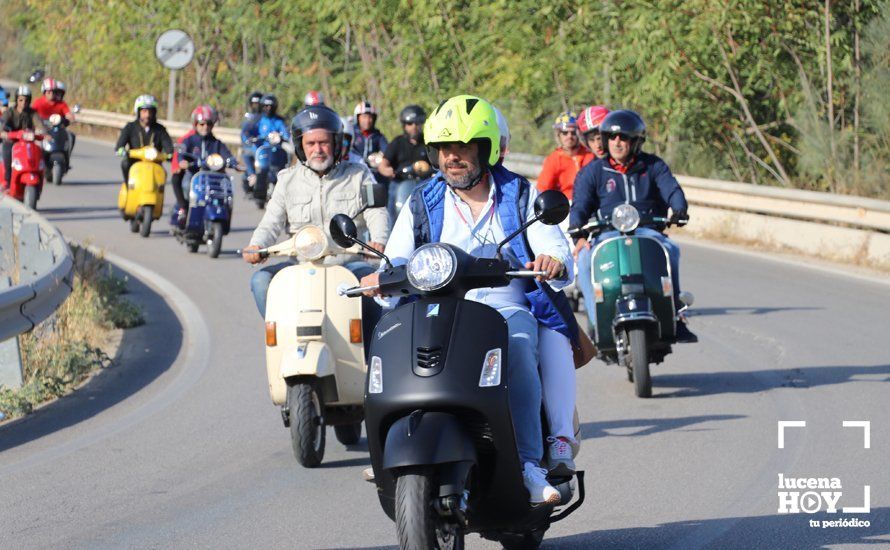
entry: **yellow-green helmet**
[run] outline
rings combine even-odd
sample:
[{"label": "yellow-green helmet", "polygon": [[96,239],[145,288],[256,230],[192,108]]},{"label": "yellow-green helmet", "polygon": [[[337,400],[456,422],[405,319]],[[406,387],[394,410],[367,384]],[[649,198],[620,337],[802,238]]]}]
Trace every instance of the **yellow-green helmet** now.
[{"label": "yellow-green helmet", "polygon": [[[436,149],[437,144],[458,142],[465,143],[478,142],[480,162],[486,167],[495,165],[499,161],[500,149],[500,133],[495,110],[489,102],[476,96],[466,95],[458,95],[443,102],[433,112],[427,120],[424,127],[424,138],[427,146]],[[430,151],[429,158],[437,166],[438,156],[437,151]]]}]

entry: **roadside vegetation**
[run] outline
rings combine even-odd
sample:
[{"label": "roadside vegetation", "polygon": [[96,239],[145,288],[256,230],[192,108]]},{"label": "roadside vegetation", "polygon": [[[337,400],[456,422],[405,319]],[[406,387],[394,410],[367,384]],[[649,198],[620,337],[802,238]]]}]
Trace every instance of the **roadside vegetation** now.
[{"label": "roadside vegetation", "polygon": [[112,362],[107,352],[110,344],[114,341],[115,331],[140,325],[144,322],[140,308],[125,298],[127,281],[113,274],[109,263],[83,247],[71,246],[75,262],[75,273],[72,293],[52,317],[39,325],[32,331],[19,337],[23,364],[23,387],[17,390],[0,388],[0,410],[7,419],[25,415],[32,411],[34,407],[70,392],[97,370],[109,366]]},{"label": "roadside vegetation", "polygon": [[497,0],[489,2],[458,0],[295,1],[201,0],[110,2],[78,0],[62,11],[55,2],[8,0],[0,24],[0,40],[11,54],[0,60],[0,74],[24,78],[38,67],[69,84],[68,100],[91,107],[130,112],[135,94],[152,93],[165,102],[168,74],[152,56],[156,37],[175,26],[189,33],[197,44],[195,59],[178,77],[177,116],[183,121],[196,102],[214,102],[224,114],[223,125],[239,124],[246,94],[255,89],[278,94],[285,115],[292,115],[308,89],[322,90],[329,105],[347,115],[360,98],[370,99],[380,110],[380,127],[391,137],[401,132],[396,116],[407,103],[417,103],[429,110],[454,93],[476,93],[499,105],[511,122],[512,151],[545,154],[555,146],[550,125],[558,112],[596,104],[637,109],[651,130],[646,148],[666,158],[676,173],[890,199],[890,101],[890,9],[888,0],[784,0],[776,1],[653,0],[641,3],[606,0]]}]

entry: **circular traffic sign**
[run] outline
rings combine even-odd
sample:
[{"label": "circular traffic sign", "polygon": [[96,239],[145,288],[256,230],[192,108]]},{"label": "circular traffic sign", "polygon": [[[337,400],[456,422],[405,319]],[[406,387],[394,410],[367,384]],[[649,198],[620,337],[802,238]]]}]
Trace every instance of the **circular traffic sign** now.
[{"label": "circular traffic sign", "polygon": [[182,30],[172,29],[161,34],[158,38],[155,45],[155,52],[156,56],[163,66],[169,69],[179,70],[188,65],[191,61],[194,55],[194,43],[189,35]]}]

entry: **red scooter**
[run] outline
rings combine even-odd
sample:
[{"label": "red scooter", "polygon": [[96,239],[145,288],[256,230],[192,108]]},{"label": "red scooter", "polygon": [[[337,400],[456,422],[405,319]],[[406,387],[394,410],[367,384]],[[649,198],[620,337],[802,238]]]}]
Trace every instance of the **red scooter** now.
[{"label": "red scooter", "polygon": [[[43,185],[45,167],[42,148],[35,142],[44,139],[44,134],[36,134],[31,130],[8,131],[8,139],[14,143],[12,149],[12,173],[6,194],[24,203],[31,209],[36,209],[37,201],[41,194]],[[5,166],[0,162],[0,178],[5,178]]]}]

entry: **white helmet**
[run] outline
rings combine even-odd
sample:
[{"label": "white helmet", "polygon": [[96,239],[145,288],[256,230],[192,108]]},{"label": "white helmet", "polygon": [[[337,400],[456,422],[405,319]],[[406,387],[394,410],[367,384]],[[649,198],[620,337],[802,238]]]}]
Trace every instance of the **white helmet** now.
[{"label": "white helmet", "polygon": [[492,106],[495,112],[498,127],[500,135],[500,159],[503,160],[508,150],[511,136],[507,121],[502,112],[497,107]]},{"label": "white helmet", "polygon": [[361,114],[372,114],[376,119],[377,112],[373,105],[367,100],[364,100],[358,103],[357,103],[354,109],[354,116],[357,117]]},{"label": "white helmet", "polygon": [[354,139],[354,124],[350,118],[340,117],[341,122],[343,127],[343,133],[345,136],[349,136],[350,139]]},{"label": "white helmet", "polygon": [[148,94],[144,94],[137,97],[134,103],[134,113],[138,116],[140,109],[152,109],[157,110],[158,104],[156,98],[153,96]]}]

